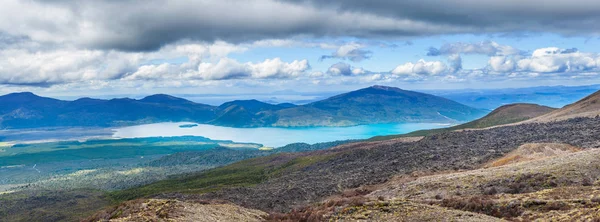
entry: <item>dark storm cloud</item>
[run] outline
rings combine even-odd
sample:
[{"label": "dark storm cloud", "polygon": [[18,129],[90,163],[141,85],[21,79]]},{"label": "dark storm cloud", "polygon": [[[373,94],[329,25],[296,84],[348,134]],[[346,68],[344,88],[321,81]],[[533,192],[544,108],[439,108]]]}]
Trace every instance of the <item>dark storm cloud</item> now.
[{"label": "dark storm cloud", "polygon": [[[434,0],[430,1],[414,0],[395,1],[389,0],[334,0],[328,1],[306,0],[288,0],[284,1],[266,0],[170,1],[163,0],[131,1],[102,0],[96,1],[40,0],[36,2],[8,0],[10,4],[3,4],[3,8],[13,6],[16,14],[4,16],[22,25],[11,31],[38,40],[73,43],[87,47],[133,51],[145,51],[154,50],[166,44],[182,40],[197,40],[211,42],[219,40],[235,43],[264,39],[285,38],[296,36],[322,37],[399,38],[428,35],[467,33],[481,34],[521,32],[551,32],[569,35],[600,35],[600,1],[584,0],[563,1],[553,0],[514,0],[492,1],[470,0]],[[54,10],[47,13],[21,15],[18,10],[24,7],[40,9],[46,7]],[[58,14],[56,19],[47,16]],[[0,30],[9,28],[0,26]]]},{"label": "dark storm cloud", "polygon": [[[600,2],[593,0],[575,0],[571,1],[555,0],[530,0],[526,1],[518,0],[487,1],[475,0],[432,0],[428,1],[416,0],[405,0],[401,1],[391,0],[372,0],[368,1],[358,0],[332,0],[328,1],[312,0],[285,0],[301,4],[308,4],[320,7],[328,7],[348,12],[359,12],[413,20],[426,21],[430,23],[477,27],[486,30],[492,30],[497,28],[514,29],[513,31],[537,29],[551,27],[558,29],[567,29],[572,28],[579,31],[586,31],[582,29],[591,25],[600,18]],[[565,27],[569,23],[574,27]]]}]

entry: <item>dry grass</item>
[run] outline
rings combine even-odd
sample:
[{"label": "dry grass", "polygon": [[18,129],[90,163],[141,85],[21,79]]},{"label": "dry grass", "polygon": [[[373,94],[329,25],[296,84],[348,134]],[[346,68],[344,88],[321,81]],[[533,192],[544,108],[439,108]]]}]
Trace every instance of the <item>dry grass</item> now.
[{"label": "dry grass", "polygon": [[493,163],[500,166],[467,171],[439,174],[415,178],[410,176],[398,177],[383,185],[377,190],[367,195],[371,198],[381,196],[385,199],[398,200],[403,200],[407,199],[415,202],[431,204],[453,209],[473,212],[516,221],[589,221],[600,220],[600,180],[600,161],[600,149],[592,149],[581,151],[577,148],[566,144],[527,144],[501,158]]},{"label": "dry grass", "polygon": [[377,201],[373,202],[370,202],[360,206],[347,207],[342,209],[338,212],[331,216],[330,220],[333,221],[503,221],[500,219],[477,213],[451,209],[408,201],[400,201],[384,202]]},{"label": "dry grass", "polygon": [[570,153],[581,151],[582,149],[572,146],[568,144],[550,143],[529,143],[521,146],[515,150],[509,153],[503,157],[493,161],[485,165],[484,167],[496,167],[515,163],[547,158],[552,157],[559,156]]},{"label": "dry grass", "polygon": [[196,221],[262,221],[267,214],[261,211],[249,209],[226,203],[210,202],[201,203],[199,202],[184,202],[176,200],[158,199],[139,199],[137,200],[125,202],[118,206],[108,210],[98,213],[85,221],[112,221],[116,222],[137,221],[187,221],[191,222]]},{"label": "dry grass", "polygon": [[444,197],[480,195],[500,193],[523,193],[564,186],[583,185],[592,185],[600,176],[600,153],[600,149],[593,149],[567,154],[560,156],[523,162],[490,168],[459,172],[420,177],[412,181],[400,184],[393,180],[381,189],[369,195],[376,196],[383,196],[388,199],[398,198],[425,199],[436,199],[435,196],[440,195]]}]

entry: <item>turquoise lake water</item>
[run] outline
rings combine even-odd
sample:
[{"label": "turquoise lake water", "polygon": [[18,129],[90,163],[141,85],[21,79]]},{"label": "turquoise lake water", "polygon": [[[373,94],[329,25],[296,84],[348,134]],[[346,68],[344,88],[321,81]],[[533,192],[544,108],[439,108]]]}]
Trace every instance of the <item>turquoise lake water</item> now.
[{"label": "turquoise lake water", "polygon": [[259,143],[271,147],[278,147],[297,142],[313,143],[352,139],[366,139],[374,136],[400,134],[406,133],[418,130],[448,127],[448,124],[430,123],[411,123],[389,124],[380,124],[364,125],[348,127],[318,127],[296,128],[272,128],[268,127],[260,128],[236,128],[199,124],[195,127],[189,128],[181,128],[180,125],[189,124],[194,124],[186,122],[172,123],[163,123],[149,124],[126,127],[115,129],[114,138],[125,138],[183,136],[201,136],[216,140],[231,140],[235,142],[244,142]]}]

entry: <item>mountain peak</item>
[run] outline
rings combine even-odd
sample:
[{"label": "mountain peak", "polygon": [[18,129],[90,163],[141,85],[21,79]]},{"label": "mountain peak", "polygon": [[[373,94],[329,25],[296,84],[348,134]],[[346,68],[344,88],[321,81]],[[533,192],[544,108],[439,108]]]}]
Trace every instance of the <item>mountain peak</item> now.
[{"label": "mountain peak", "polygon": [[14,93],[3,95],[5,96],[0,96],[0,98],[2,98],[12,100],[23,101],[28,100],[32,100],[43,99],[44,97],[39,96],[31,92],[17,92],[19,93]]},{"label": "mountain peak", "polygon": [[220,106],[224,107],[234,105],[248,106],[249,105],[272,105],[255,99],[251,99],[249,100],[235,100],[221,104],[223,105]]},{"label": "mountain peak", "polygon": [[176,97],[170,95],[164,94],[155,94],[142,98],[144,99],[138,100],[142,102],[157,103],[187,103],[191,101],[182,98]]},{"label": "mountain peak", "polygon": [[387,91],[405,91],[401,89],[401,88],[389,86],[378,85],[374,85],[372,86],[367,88],[367,89],[371,89]]},{"label": "mountain peak", "polygon": [[31,92],[19,92],[15,93],[11,93],[4,96],[11,96],[28,97],[39,97],[39,96]]}]

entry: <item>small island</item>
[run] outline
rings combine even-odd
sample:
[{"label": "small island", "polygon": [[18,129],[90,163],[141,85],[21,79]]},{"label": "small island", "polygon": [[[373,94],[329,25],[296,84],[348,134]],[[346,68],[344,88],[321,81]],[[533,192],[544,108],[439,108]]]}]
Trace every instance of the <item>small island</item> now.
[{"label": "small island", "polygon": [[191,128],[196,127],[199,125],[197,124],[185,124],[178,126],[181,128]]}]

